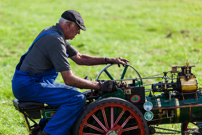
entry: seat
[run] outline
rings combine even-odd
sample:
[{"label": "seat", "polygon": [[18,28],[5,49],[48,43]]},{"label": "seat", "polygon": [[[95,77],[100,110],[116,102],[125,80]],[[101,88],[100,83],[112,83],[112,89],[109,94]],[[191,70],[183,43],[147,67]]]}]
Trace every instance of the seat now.
[{"label": "seat", "polygon": [[34,119],[38,119],[42,117],[41,116],[40,110],[43,109],[44,109],[44,103],[35,102],[25,101],[19,101],[18,99],[14,99],[13,102],[14,107],[15,105],[15,109],[24,114],[26,113],[27,115],[28,116]]},{"label": "seat", "polygon": [[21,112],[29,110],[39,110],[44,108],[44,103],[35,102],[25,101],[19,101],[18,99],[14,99],[13,102],[14,105],[16,109],[17,110]]}]

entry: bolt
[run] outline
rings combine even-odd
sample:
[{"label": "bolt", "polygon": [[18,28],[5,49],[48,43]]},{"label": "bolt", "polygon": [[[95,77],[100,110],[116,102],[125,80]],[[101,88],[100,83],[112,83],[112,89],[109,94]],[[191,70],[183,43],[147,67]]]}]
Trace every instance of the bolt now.
[{"label": "bolt", "polygon": [[117,130],[116,131],[117,135],[120,131],[120,129],[119,129]]}]

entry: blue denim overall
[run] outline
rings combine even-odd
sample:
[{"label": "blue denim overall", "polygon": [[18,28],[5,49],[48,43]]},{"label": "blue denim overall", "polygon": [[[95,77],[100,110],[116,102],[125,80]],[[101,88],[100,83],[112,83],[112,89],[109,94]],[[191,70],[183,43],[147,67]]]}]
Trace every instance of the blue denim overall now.
[{"label": "blue denim overall", "polygon": [[43,33],[39,36],[35,40],[27,52],[22,56],[19,63],[16,67],[15,73],[13,77],[12,84],[12,88],[14,96],[18,99],[22,101],[33,101],[45,103],[53,107],[58,107],[58,109],[54,116],[47,124],[44,129],[44,131],[51,135],[67,135],[71,127],[83,109],[85,105],[86,101],[85,96],[81,93],[79,92],[77,88],[54,82],[58,75],[58,71],[57,73],[55,69],[53,69],[43,73],[31,75],[29,72],[19,71],[19,69],[25,57],[35,42],[44,35],[50,33],[58,33],[54,31],[49,31],[44,33]]}]

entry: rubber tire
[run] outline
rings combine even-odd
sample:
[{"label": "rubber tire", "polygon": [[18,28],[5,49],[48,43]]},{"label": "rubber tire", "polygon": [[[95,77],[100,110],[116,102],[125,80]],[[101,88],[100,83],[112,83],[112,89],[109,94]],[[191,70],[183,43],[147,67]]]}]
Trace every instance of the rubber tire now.
[{"label": "rubber tire", "polygon": [[143,135],[149,135],[149,129],[147,123],[142,114],[142,113],[136,106],[129,102],[125,100],[119,98],[113,97],[107,97],[109,98],[100,99],[93,102],[88,105],[83,111],[77,119],[74,125],[73,135],[79,135],[80,126],[82,123],[82,122],[88,114],[96,108],[102,105],[110,103],[119,103],[128,107],[129,107],[137,112],[144,126],[145,132],[145,134]]}]

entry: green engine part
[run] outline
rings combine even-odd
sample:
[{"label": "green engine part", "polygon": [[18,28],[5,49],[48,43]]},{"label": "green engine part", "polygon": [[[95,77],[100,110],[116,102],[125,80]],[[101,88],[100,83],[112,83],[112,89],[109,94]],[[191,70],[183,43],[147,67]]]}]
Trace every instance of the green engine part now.
[{"label": "green engine part", "polygon": [[118,88],[118,90],[114,92],[108,93],[105,94],[100,97],[101,98],[113,97],[117,97],[120,98],[125,99],[125,96],[123,90],[122,90]]},{"label": "green engine part", "polygon": [[163,124],[178,123],[193,122],[202,121],[202,114],[201,116],[202,108],[202,94],[198,92],[199,93],[191,93],[181,96],[174,94],[170,96],[170,98],[169,99],[168,95],[161,95],[149,97],[148,95],[146,98],[146,100],[151,102],[153,104],[153,108],[151,111],[153,112],[154,116],[154,117],[150,122],[149,120],[149,124]]},{"label": "green engine part", "polygon": [[[118,88],[118,90],[114,92],[111,93],[107,93],[101,96],[100,98],[114,97],[116,97],[120,98],[125,99],[125,95],[122,89]],[[136,81],[138,82],[135,82],[135,86],[139,86],[143,83],[140,81]],[[134,85],[134,84],[130,84],[133,85]]]}]

